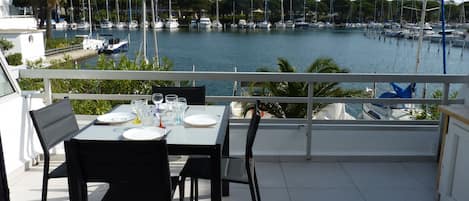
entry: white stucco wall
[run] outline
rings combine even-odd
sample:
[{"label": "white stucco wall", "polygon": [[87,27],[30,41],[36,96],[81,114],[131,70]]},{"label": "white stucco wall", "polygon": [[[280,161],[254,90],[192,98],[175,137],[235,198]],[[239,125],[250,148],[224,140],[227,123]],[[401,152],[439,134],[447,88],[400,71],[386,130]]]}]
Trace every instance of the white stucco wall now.
[{"label": "white stucco wall", "polygon": [[13,48],[5,52],[6,55],[14,53],[22,53],[23,63],[25,63],[28,61],[35,61],[41,59],[45,59],[45,47],[43,37],[43,32],[39,31],[24,32],[12,33],[11,32],[5,33],[0,30],[0,38],[4,38],[12,42],[14,46]]},{"label": "white stucco wall", "polygon": [[0,17],[2,17],[9,16],[9,9],[10,1],[12,0],[0,0]]}]

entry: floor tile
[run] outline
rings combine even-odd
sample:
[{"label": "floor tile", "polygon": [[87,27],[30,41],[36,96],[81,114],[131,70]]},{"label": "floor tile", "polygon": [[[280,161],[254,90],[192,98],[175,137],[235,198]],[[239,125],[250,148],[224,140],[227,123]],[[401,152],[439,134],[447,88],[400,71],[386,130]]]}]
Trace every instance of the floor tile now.
[{"label": "floor tile", "polygon": [[350,188],[289,188],[288,190],[292,201],[313,201],[311,200],[318,201],[365,201],[360,193],[356,189]]},{"label": "floor tile", "polygon": [[437,165],[435,162],[405,162],[407,163],[402,163],[405,169],[408,171],[409,175],[410,175],[423,185],[427,187],[431,190],[436,190]]},{"label": "floor tile", "polygon": [[374,187],[400,188],[407,189],[424,189],[425,187],[409,174],[402,164],[398,163],[341,163],[344,169],[351,177],[353,181],[359,189]]},{"label": "floor tile", "polygon": [[383,188],[372,188],[368,189],[362,189],[360,190],[363,195],[367,201],[434,201],[435,192],[427,189],[403,189]]},{"label": "floor tile", "polygon": [[289,188],[302,187],[327,188],[340,188],[344,187],[353,188],[355,187],[352,182],[351,178],[346,174],[338,163],[330,163],[308,162],[296,162],[294,163],[281,163],[285,176],[286,183]]}]

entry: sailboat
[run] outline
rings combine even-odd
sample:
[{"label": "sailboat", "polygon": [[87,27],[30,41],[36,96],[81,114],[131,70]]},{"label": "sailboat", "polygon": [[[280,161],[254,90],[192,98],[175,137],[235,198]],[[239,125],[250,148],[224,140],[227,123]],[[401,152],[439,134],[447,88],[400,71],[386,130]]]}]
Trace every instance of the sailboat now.
[{"label": "sailboat", "polygon": [[289,15],[290,15],[289,20],[286,21],[285,26],[288,28],[295,28],[295,25],[293,21],[293,13],[292,0],[290,0],[290,4]]},{"label": "sailboat", "polygon": [[127,28],[130,29],[134,29],[138,28],[138,22],[136,20],[132,20],[132,5],[131,0],[128,1],[129,17],[129,21],[127,25]]},{"label": "sailboat", "polygon": [[152,20],[151,27],[154,29],[159,29],[163,28],[164,24],[161,20],[158,15],[158,0],[153,0],[151,1],[152,11]]},{"label": "sailboat", "polygon": [[[86,20],[86,16],[85,11],[86,10],[85,6],[85,2],[86,1],[82,0],[82,12],[81,12],[83,16],[77,26],[77,29],[86,30],[90,28],[90,23]],[[88,7],[90,7],[89,5]]]},{"label": "sailboat", "polygon": [[117,19],[116,23],[114,25],[115,28],[122,29],[125,27],[125,23],[120,21],[120,15],[119,10],[120,12],[119,5],[119,0],[115,0],[116,7]]},{"label": "sailboat", "polygon": [[169,0],[169,7],[168,11],[169,13],[169,17],[165,24],[164,25],[165,28],[170,29],[177,29],[179,26],[179,22],[178,24],[177,18],[173,18],[172,13],[172,9],[171,0]]},{"label": "sailboat", "polygon": [[71,23],[69,25],[69,29],[74,30],[76,30],[78,26],[78,25],[79,24],[75,23],[74,18],[74,11],[73,0],[70,0],[70,9],[71,13],[70,18]]},{"label": "sailboat", "polygon": [[233,29],[236,29],[238,26],[235,21],[235,14],[236,16],[235,7],[235,1],[233,0],[233,4],[232,19],[232,24],[229,26]]},{"label": "sailboat", "polygon": [[300,28],[308,28],[309,26],[309,25],[306,21],[306,0],[304,0],[303,5],[303,14],[302,18],[296,19],[295,22],[295,27]]},{"label": "sailboat", "polygon": [[284,19],[284,3],[283,5],[284,0],[281,0],[281,17],[280,21],[275,23],[275,27],[278,28],[282,29],[287,27],[286,26]]},{"label": "sailboat", "polygon": [[219,18],[219,0],[215,0],[216,4],[216,18],[212,23],[212,27],[216,29],[224,28],[222,27],[224,26],[220,23]]},{"label": "sailboat", "polygon": [[113,27],[113,23],[109,20],[109,3],[108,1],[110,0],[106,0],[106,19],[102,20],[100,23],[100,28],[105,29],[109,29]]},{"label": "sailboat", "polygon": [[271,23],[268,21],[267,16],[267,0],[264,0],[264,21],[259,23],[258,24],[259,28],[264,29],[270,29],[271,27]]},{"label": "sailboat", "polygon": [[253,0],[251,0],[250,9],[250,18],[246,25],[246,27],[250,28],[251,29],[255,29],[256,27],[256,25],[253,18],[254,17],[253,12]]}]

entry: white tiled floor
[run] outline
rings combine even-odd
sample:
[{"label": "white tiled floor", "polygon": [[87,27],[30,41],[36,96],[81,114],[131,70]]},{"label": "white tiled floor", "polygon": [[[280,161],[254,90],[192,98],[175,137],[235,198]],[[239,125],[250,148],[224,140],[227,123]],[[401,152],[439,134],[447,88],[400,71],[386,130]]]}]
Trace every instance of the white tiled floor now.
[{"label": "white tiled floor", "polygon": [[[260,184],[262,200],[267,201],[396,201],[433,201],[435,196],[436,163],[428,162],[378,162],[374,163],[366,162],[321,162],[298,161],[294,162],[256,162]],[[42,172],[40,167],[36,167],[16,178],[10,178],[11,201],[40,201]],[[58,201],[68,200],[68,194],[66,179],[50,180],[49,200]],[[250,201],[250,195],[248,185],[231,184],[229,197],[223,197],[224,201]],[[90,200],[100,200],[107,188],[106,184],[92,184],[90,188]],[[210,192],[208,181],[201,181],[199,185],[199,200],[208,201]],[[186,184],[186,200],[188,200],[189,188]],[[178,200],[176,192],[175,200]]]}]

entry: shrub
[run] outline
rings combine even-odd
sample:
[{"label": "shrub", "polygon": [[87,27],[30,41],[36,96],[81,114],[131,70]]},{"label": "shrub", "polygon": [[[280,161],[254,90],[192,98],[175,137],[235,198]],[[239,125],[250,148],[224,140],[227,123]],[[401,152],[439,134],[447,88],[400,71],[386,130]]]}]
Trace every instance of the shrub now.
[{"label": "shrub", "polygon": [[6,59],[9,65],[18,66],[16,65],[21,65],[23,64],[22,59],[22,54],[20,53],[13,53],[15,54],[11,54],[7,56],[6,55]]}]

